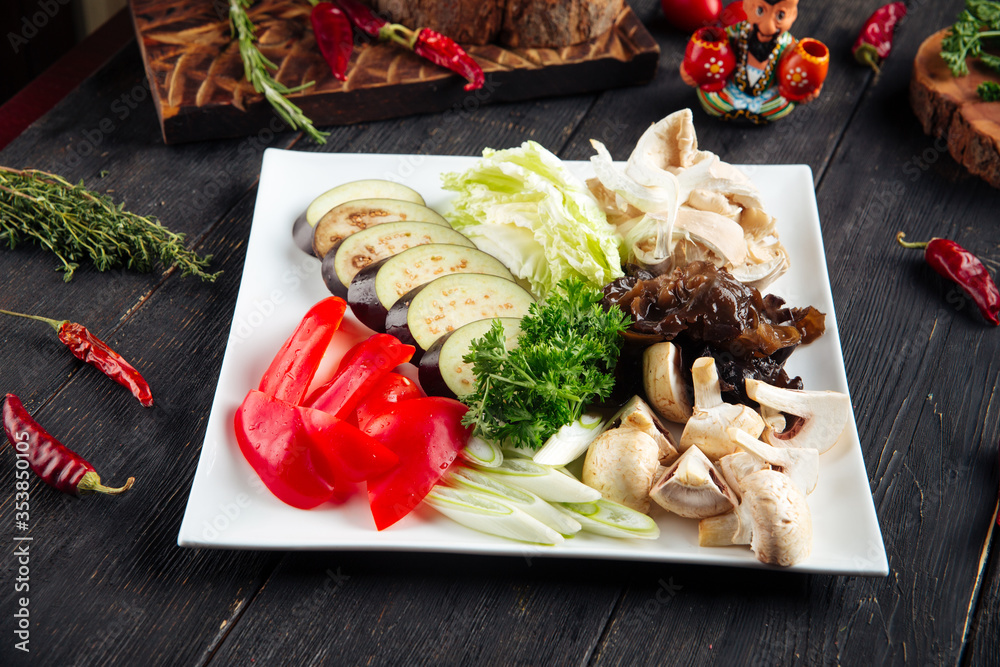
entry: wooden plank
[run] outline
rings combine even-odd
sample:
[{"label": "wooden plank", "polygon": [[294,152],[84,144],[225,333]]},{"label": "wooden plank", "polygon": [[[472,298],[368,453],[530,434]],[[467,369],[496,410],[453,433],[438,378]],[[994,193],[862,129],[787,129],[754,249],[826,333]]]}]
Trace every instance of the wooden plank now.
[{"label": "wooden plank", "polygon": [[[988,560],[981,592],[976,602],[974,616],[971,620],[969,647],[966,656],[966,665],[991,665],[1000,663],[1000,609],[1000,552],[994,540],[991,551],[988,555]],[[993,527],[994,533],[998,532],[997,527]]]},{"label": "wooden plank", "polygon": [[[573,94],[650,81],[657,69],[658,48],[627,5],[609,32],[584,44],[557,49],[519,49],[488,45],[469,45],[467,49],[485,71],[487,83],[479,92],[465,92],[462,79],[393,44],[356,40],[347,81],[337,81],[322,58],[309,25],[309,5],[282,0],[263,0],[249,9],[264,55],[277,65],[277,79],[291,88],[315,81],[311,87],[290,97],[318,126],[350,124],[446,110],[474,95],[480,103],[523,100],[547,96]],[[206,3],[192,3],[185,0],[132,0],[133,16],[166,141],[170,143],[222,137],[244,136],[271,116],[270,105],[246,83],[239,53],[231,38],[227,14]]]},{"label": "wooden plank", "polygon": [[[834,123],[799,134],[699,125],[703,145],[720,146],[729,159],[752,158],[766,142],[775,141],[764,162],[806,158],[817,172],[819,204],[840,328],[855,411],[890,565],[890,576],[883,580],[712,571],[700,568],[665,568],[680,591],[666,598],[657,572],[625,593],[593,664],[794,663],[814,664],[957,663],[963,654],[966,626],[993,504],[982,499],[995,488],[995,463],[1000,415],[995,388],[1000,380],[1000,341],[959,294],[923,264],[919,253],[910,256],[894,245],[895,230],[904,228],[912,239],[935,235],[955,238],[990,261],[1000,260],[995,224],[1000,195],[963,172],[921,132],[905,104],[910,62],[923,37],[951,21],[962,3],[942,7],[924,4],[911,14],[878,83],[866,91],[855,113],[852,100],[831,95],[845,109],[821,111],[819,118],[849,117],[846,133]],[[834,54],[849,47],[848,10],[830,4],[824,16]],[[634,627],[674,627],[681,623],[688,633],[635,633]],[[832,71],[828,93],[851,87],[839,77],[866,76]]]},{"label": "wooden plank", "polygon": [[605,582],[607,563],[551,560],[533,557],[534,549],[526,546],[524,558],[461,557],[450,555],[402,554],[289,554],[215,657],[225,664],[248,663],[312,664],[318,662],[377,665],[504,664],[585,664],[617,599],[617,584]]}]

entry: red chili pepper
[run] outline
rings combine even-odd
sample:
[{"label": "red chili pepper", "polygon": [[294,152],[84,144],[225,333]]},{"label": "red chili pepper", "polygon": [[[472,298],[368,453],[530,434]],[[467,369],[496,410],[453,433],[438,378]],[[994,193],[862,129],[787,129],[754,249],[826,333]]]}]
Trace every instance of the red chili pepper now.
[{"label": "red chili pepper", "polygon": [[342,9],[354,26],[371,36],[378,38],[382,28],[388,25],[388,21],[374,13],[372,9],[357,0],[333,0]]},{"label": "red chili pepper", "polygon": [[150,387],[140,373],[120,355],[82,325],[66,320],[60,321],[43,317],[4,310],[0,310],[4,314],[46,322],[55,329],[61,342],[79,359],[97,368],[105,375],[126,388],[146,407],[154,405]]},{"label": "red chili pepper", "polygon": [[134,484],[134,477],[129,477],[125,485],[119,488],[111,488],[103,485],[99,475],[91,464],[59,442],[31,417],[17,396],[8,392],[3,409],[3,421],[6,434],[18,457],[26,459],[30,468],[46,483],[64,493],[78,496],[96,493],[116,495],[128,490]]},{"label": "red chili pepper", "polygon": [[380,475],[370,478],[367,485],[371,510],[377,529],[382,530],[392,525],[415,508],[445,473],[461,449],[468,443],[471,429],[460,425],[467,408],[457,400],[438,397],[428,397],[409,400],[387,406],[386,411],[374,417],[363,430],[397,454],[400,464]]},{"label": "red chili pepper", "polygon": [[485,78],[481,67],[463,48],[451,39],[432,30],[423,28],[414,31],[402,25],[385,23],[377,33],[380,40],[391,40],[411,50],[418,55],[438,65],[446,68],[466,78],[468,82],[463,88],[468,91],[479,89],[484,85]]},{"label": "red chili pepper", "polygon": [[902,2],[894,2],[877,9],[867,20],[852,48],[852,52],[855,58],[859,63],[869,65],[878,74],[880,70],[880,65],[888,56],[891,50],[894,31],[899,21],[903,19],[907,12],[906,5]]},{"label": "red chili pepper", "polygon": [[989,272],[979,259],[954,241],[938,238],[922,243],[908,243],[903,240],[906,235],[900,231],[897,236],[898,243],[906,248],[924,248],[926,261],[937,273],[958,284],[977,305],[984,318],[994,326],[1000,325],[1000,292],[990,276]]},{"label": "red chili pepper", "polygon": [[341,81],[347,81],[346,72],[353,49],[353,34],[351,23],[343,10],[332,2],[317,2],[309,15],[317,45],[321,53],[329,66],[334,77]]},{"label": "red chili pepper", "polygon": [[301,402],[315,374],[326,349],[340,325],[347,306],[345,301],[337,297],[329,297],[312,306],[278,353],[263,376],[258,389],[263,393],[294,404]]},{"label": "red chili pepper", "polygon": [[356,421],[358,426],[363,429],[375,416],[387,410],[390,404],[425,396],[419,385],[409,378],[398,373],[390,372],[375,385],[361,401],[356,408]]},{"label": "red chili pepper", "polygon": [[404,344],[389,334],[375,334],[350,349],[342,360],[334,377],[326,384],[316,389],[310,397],[303,403],[306,406],[323,411],[342,419],[346,418],[353,413],[357,405],[373,387],[393,369],[410,359],[416,350],[413,346]]},{"label": "red chili pepper", "polygon": [[412,48],[415,53],[436,64],[451,70],[466,78],[468,82],[463,88],[467,91],[475,90],[484,86],[484,74],[480,66],[464,49],[451,39],[430,29],[423,28],[418,31]]},{"label": "red chili pepper", "polygon": [[292,404],[252,389],[236,412],[234,423],[238,443],[243,455],[268,489],[283,502],[301,509],[310,509],[332,499],[339,487],[365,480],[394,466],[399,458],[379,442],[348,423],[324,412]]}]

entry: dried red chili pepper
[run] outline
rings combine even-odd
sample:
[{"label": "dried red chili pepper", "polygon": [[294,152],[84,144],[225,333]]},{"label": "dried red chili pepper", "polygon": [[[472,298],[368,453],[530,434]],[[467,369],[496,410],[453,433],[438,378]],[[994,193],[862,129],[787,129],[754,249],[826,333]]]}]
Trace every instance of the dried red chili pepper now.
[{"label": "dried red chili pepper", "polygon": [[154,405],[150,387],[140,373],[120,355],[82,325],[66,320],[61,321],[33,315],[29,315],[0,309],[0,313],[45,322],[55,329],[61,342],[79,359],[97,368],[108,377],[128,389],[140,402],[145,408]]},{"label": "dried red chili pepper", "polygon": [[123,487],[111,488],[103,485],[99,475],[91,464],[59,442],[31,417],[17,396],[7,393],[3,409],[4,430],[19,458],[25,458],[31,468],[44,482],[62,492],[77,496],[98,493],[116,495],[128,490],[134,483],[134,478],[130,476]]},{"label": "dried red chili pepper", "polygon": [[424,28],[413,30],[405,26],[390,23],[377,15],[368,7],[355,0],[336,0],[354,26],[366,33],[383,41],[394,41],[433,63],[446,68],[466,78],[468,82],[463,88],[468,91],[479,89],[484,85],[485,79],[483,71],[476,61],[459,45],[450,38],[432,30]]},{"label": "dried red chili pepper", "polygon": [[898,23],[905,17],[907,11],[904,2],[893,2],[876,10],[866,22],[852,48],[852,52],[855,58],[859,63],[869,65],[878,76],[881,63],[887,58],[891,50],[894,31]]},{"label": "dried red chili pepper", "polygon": [[314,5],[310,15],[310,19],[317,45],[326,62],[329,66],[334,77],[341,81],[347,81],[346,72],[353,49],[353,32],[351,23],[343,10],[331,2],[313,2]]},{"label": "dried red chili pepper", "polygon": [[334,0],[338,6],[342,9],[354,26],[373,37],[379,38],[381,29],[388,25],[388,21],[374,13],[372,9],[357,0]]},{"label": "dried red chili pepper", "polygon": [[906,248],[925,248],[925,260],[937,273],[958,284],[977,305],[984,318],[994,326],[1000,325],[1000,294],[987,269],[978,258],[955,242],[947,239],[935,238],[923,243],[909,243],[904,241],[905,235],[902,231],[897,236],[898,243]]},{"label": "dried red chili pepper", "polygon": [[463,88],[468,91],[479,89],[484,85],[484,74],[481,68],[462,47],[448,37],[429,29],[423,28],[418,31],[411,48],[418,55],[438,65],[451,70],[466,78],[468,82]]}]

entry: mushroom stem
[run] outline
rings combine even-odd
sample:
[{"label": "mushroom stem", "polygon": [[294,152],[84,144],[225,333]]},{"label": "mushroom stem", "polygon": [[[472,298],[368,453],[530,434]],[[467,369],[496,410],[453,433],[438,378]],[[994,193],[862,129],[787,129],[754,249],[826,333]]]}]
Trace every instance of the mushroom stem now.
[{"label": "mushroom stem", "polygon": [[708,410],[723,403],[719,378],[714,358],[710,357],[703,357],[696,360],[692,367],[692,374],[695,397],[695,405],[703,410]]}]

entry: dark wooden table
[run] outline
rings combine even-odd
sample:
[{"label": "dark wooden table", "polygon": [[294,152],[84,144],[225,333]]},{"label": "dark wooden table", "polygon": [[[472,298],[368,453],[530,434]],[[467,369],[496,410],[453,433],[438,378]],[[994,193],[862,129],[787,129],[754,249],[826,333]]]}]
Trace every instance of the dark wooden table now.
[{"label": "dark wooden table", "polygon": [[[0,153],[0,165],[49,169],[111,194],[133,211],[155,214],[202,252],[212,253],[223,277],[212,285],[170,274],[99,273],[87,266],[65,284],[52,257],[29,247],[0,253],[5,287],[0,307],[85,321],[145,370],[159,401],[151,411],[65,353],[41,324],[8,320],[0,323],[2,390],[16,393],[48,428],[96,462],[109,481],[135,474],[137,486],[122,498],[68,499],[33,479],[30,486],[30,590],[16,593],[15,466],[10,448],[0,458],[0,569],[0,663],[7,664],[661,664],[1000,664],[1000,563],[995,534],[1000,428],[1000,330],[986,326],[968,302],[892,238],[902,228],[912,239],[951,236],[996,266],[1000,258],[1000,192],[963,172],[939,145],[922,133],[906,102],[911,61],[922,38],[952,22],[963,3],[914,1],[880,80],[850,60],[849,48],[862,21],[880,2],[804,2],[793,33],[826,41],[834,56],[822,98],[768,129],[722,125],[695,111],[700,143],[733,163],[808,163],[813,169],[843,347],[866,464],[891,569],[888,578],[859,578],[662,564],[364,553],[293,553],[180,549],[176,538],[196,465],[241,277],[262,152],[267,145],[304,151],[469,154],[535,139],[566,159],[586,159],[591,137],[601,138],[621,160],[649,123],[697,101],[676,75],[686,38],[666,26],[654,1],[633,3],[662,47],[661,71],[650,86],[470,110],[456,125],[437,114],[334,129],[322,148],[295,133],[164,147],[149,98],[136,99],[145,78],[136,46],[130,44]],[[29,597],[30,655],[13,649],[20,597]]]}]

